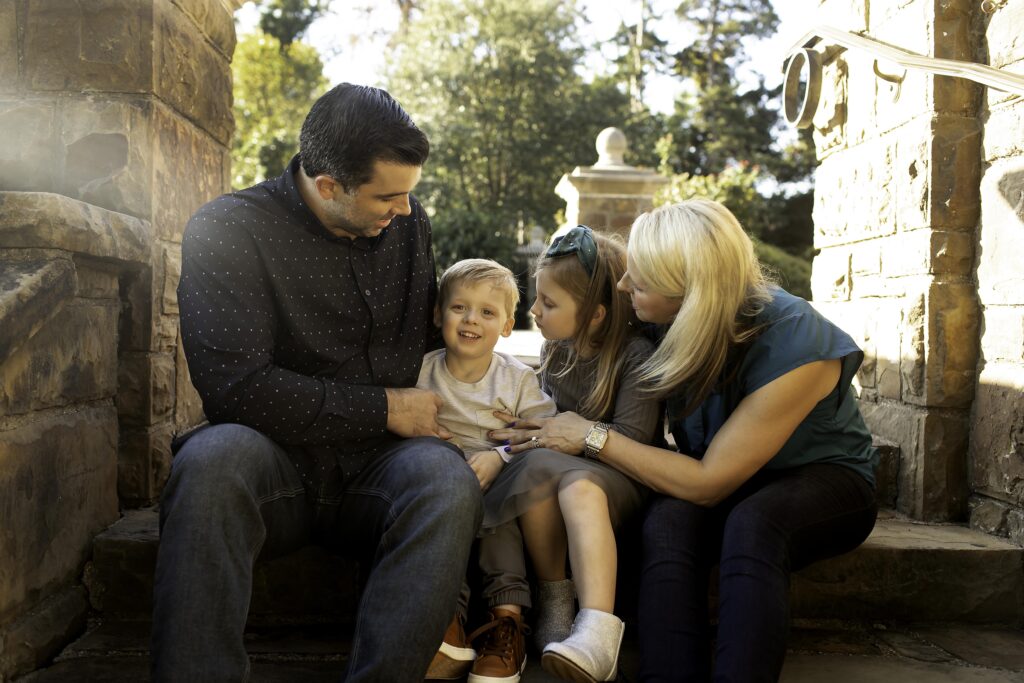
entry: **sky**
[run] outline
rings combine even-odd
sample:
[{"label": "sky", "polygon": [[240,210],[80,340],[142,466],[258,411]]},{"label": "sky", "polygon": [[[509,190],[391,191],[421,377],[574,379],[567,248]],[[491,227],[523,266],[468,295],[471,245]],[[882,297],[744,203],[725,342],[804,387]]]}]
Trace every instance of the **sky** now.
[{"label": "sky", "polygon": [[[334,2],[331,13],[314,23],[305,40],[318,48],[325,63],[325,74],[332,85],[343,82],[380,86],[384,85],[382,72],[387,58],[386,41],[391,30],[399,21],[398,5],[392,0],[365,0],[361,2]],[[782,80],[782,61],[786,51],[807,29],[807,0],[773,0],[773,5],[780,18],[780,29],[772,39],[752,42],[746,47],[750,56],[749,68],[764,77],[769,88]],[[635,23],[640,4],[638,0],[611,2],[607,0],[582,0],[579,5],[590,22],[584,37],[600,41],[611,39],[621,22]],[[679,80],[666,76],[648,78],[645,90],[645,101],[653,111],[670,112],[680,88]],[[236,13],[240,32],[248,30],[258,21],[258,15],[254,4],[249,3]],[[668,17],[666,26],[679,26],[670,15],[676,3],[672,0],[652,0],[654,14],[663,13]],[[670,42],[670,47],[682,47],[673,43],[671,30],[659,28],[658,23],[652,23],[652,29]]]}]

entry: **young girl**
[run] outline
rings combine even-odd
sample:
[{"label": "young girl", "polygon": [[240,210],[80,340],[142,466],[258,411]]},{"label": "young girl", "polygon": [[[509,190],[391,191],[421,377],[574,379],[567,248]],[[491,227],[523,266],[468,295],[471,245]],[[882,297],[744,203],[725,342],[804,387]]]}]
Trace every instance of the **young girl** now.
[{"label": "young girl", "polygon": [[[545,670],[569,680],[614,680],[624,624],[613,613],[617,564],[614,527],[640,509],[647,490],[630,478],[594,459],[609,429],[649,444],[659,424],[659,404],[640,390],[637,371],[653,350],[651,343],[635,333],[635,317],[627,297],[615,289],[627,265],[623,243],[579,225],[553,244],[537,264],[537,299],[531,310],[546,341],[542,351],[541,385],[562,411],[575,411],[599,422],[590,438],[590,458],[576,457],[548,449],[535,440],[530,451],[515,454],[487,492],[480,555],[484,597],[491,612],[491,621],[470,636],[479,653],[469,677],[470,683],[516,683],[526,662],[522,610],[531,606],[524,556],[524,540],[539,583],[539,607],[534,632]],[[566,575],[567,554],[575,585]],[[574,596],[578,593],[581,610],[575,615]]]}]

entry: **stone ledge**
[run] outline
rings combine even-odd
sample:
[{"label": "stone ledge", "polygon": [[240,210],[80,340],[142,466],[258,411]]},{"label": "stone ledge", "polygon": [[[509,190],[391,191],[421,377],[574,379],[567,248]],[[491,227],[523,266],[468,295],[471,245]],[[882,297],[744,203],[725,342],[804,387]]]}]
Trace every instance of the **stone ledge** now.
[{"label": "stone ledge", "polygon": [[75,584],[44,599],[31,610],[16,621],[0,628],[0,680],[30,672],[43,665],[59,653],[66,643],[84,631],[89,606],[83,587]]},{"label": "stone ledge", "polygon": [[111,211],[55,193],[39,192],[0,192],[0,247],[56,248],[100,258],[148,265],[150,258],[151,226],[149,222],[124,214]]},{"label": "stone ledge", "polygon": [[[73,263],[68,259],[56,259],[46,260],[41,255],[39,260],[18,258],[0,258],[0,360],[6,361],[14,352],[28,341],[49,320],[57,314],[74,294],[76,287],[76,273]],[[4,206],[0,199],[0,210]]]}]

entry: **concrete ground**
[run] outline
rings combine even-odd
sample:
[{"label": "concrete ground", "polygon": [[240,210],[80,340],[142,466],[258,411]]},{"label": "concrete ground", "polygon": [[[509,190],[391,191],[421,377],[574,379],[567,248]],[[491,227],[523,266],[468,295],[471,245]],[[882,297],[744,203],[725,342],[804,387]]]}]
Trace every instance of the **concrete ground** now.
[{"label": "concrete ground", "polygon": [[[1024,631],[984,626],[895,626],[803,625],[794,630],[780,683],[1007,683],[1024,681]],[[148,624],[143,622],[92,623],[88,632],[70,647],[49,667],[16,680],[20,683],[140,683],[148,680]],[[247,634],[247,643],[253,663],[251,683],[334,683],[344,663],[348,647],[346,634],[327,627],[280,627]],[[620,681],[635,681],[639,657],[635,640],[627,637],[622,654]],[[549,683],[556,680],[540,669],[538,657],[531,652],[523,683]]]}]

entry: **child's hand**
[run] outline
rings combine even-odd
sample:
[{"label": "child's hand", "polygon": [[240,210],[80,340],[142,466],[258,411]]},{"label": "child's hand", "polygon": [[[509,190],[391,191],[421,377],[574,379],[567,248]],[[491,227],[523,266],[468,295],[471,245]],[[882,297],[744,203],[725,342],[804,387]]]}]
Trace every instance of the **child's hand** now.
[{"label": "child's hand", "polygon": [[500,456],[494,449],[489,450],[474,452],[467,457],[467,462],[473,470],[480,482],[481,490],[486,491],[493,482],[504,465],[504,462]]}]

